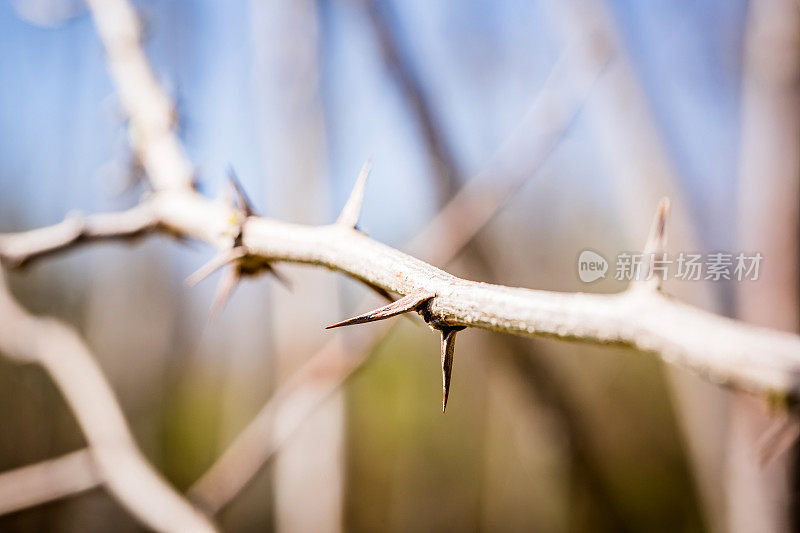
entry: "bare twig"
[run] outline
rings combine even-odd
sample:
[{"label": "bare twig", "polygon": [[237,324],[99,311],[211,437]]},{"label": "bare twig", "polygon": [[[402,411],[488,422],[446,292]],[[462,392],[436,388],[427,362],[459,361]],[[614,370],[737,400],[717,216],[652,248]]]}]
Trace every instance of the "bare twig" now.
[{"label": "bare twig", "polygon": [[140,23],[132,6],[127,0],[88,0],[94,21],[107,53],[109,70],[118,91],[123,108],[130,119],[130,141],[148,175],[150,181],[156,189],[190,188],[193,183],[193,168],[175,132],[176,119],[172,105],[153,74],[144,51],[140,45],[141,33]]},{"label": "bare twig", "polygon": [[0,324],[0,350],[5,356],[23,363],[35,363],[41,365],[48,373],[62,393],[73,413],[87,441],[99,474],[105,486],[118,501],[145,525],[157,531],[214,531],[215,527],[203,514],[188,503],[160,477],[141,454],[128,428],[114,394],[86,345],[73,329],[56,320],[31,316],[15,302],[6,285],[3,273],[0,269],[0,316],[4,317]]},{"label": "bare twig", "polygon": [[145,202],[129,210],[110,214],[96,214],[85,216],[77,214],[72,214],[59,224],[43,229],[37,229],[18,233],[0,234],[0,261],[11,267],[19,267],[43,256],[72,247],[79,243],[103,240],[118,240],[124,238],[134,238],[155,228],[157,219],[149,204]]},{"label": "bare twig", "polygon": [[9,471],[0,473],[0,515],[6,514],[80,493],[99,486],[102,481],[96,470],[91,453],[87,448],[58,457]]}]

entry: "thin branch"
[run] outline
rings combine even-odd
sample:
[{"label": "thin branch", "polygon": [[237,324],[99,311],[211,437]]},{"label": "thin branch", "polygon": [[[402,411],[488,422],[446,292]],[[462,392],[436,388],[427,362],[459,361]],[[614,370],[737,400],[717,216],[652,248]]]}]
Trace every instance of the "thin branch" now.
[{"label": "thin branch", "polygon": [[88,491],[101,485],[102,481],[96,470],[91,453],[87,448],[58,457],[9,471],[0,473],[0,515],[2,515]]},{"label": "thin branch", "polygon": [[[241,239],[249,253],[266,261],[283,261],[323,266],[400,295],[436,294],[423,308],[429,320],[441,325],[473,327],[525,336],[546,336],[598,344],[620,344],[659,355],[666,361],[688,369],[717,384],[767,397],[793,402],[798,399],[798,377],[800,370],[800,336],[752,326],[703,311],[661,295],[631,291],[614,295],[551,292],[474,282],[456,277],[427,263],[382,244],[356,231],[336,225],[316,226],[293,224],[262,217],[249,217],[242,226]],[[230,234],[229,214],[215,203],[190,190],[158,193],[151,199],[160,226],[175,234],[215,243],[228,241]]]},{"label": "thin branch", "polygon": [[6,285],[3,273],[0,268],[0,342],[0,353],[19,362],[39,364],[45,369],[61,392],[74,415],[87,441],[99,475],[107,489],[124,507],[149,528],[159,531],[216,531],[215,527],[208,518],[186,501],[158,475],[138,449],[111,388],[84,342],[72,328],[53,319],[35,317],[27,313],[13,298]]},{"label": "thin branch", "polygon": [[158,190],[191,188],[193,184],[193,168],[175,131],[176,118],[173,107],[157,80],[150,66],[140,43],[142,33],[139,20],[131,4],[125,0],[87,0],[97,29],[106,51],[110,74],[119,94],[122,105],[130,120],[130,142],[137,153],[154,187]]},{"label": "thin branch", "polygon": [[115,213],[87,215],[72,214],[60,223],[49,227],[17,233],[0,234],[0,262],[11,267],[19,267],[47,255],[70,248],[78,244],[102,240],[117,240],[137,237],[155,228],[157,224],[156,215],[149,204],[145,202],[129,210]]},{"label": "thin branch", "polygon": [[[357,232],[336,226],[309,227],[260,218],[250,218],[244,223],[242,239],[248,250],[270,261],[286,261],[325,266],[402,295],[419,292],[434,293],[435,297],[428,302],[425,310],[436,322],[452,326],[478,327],[495,331],[530,336],[547,336],[605,344],[621,344],[661,355],[665,360],[687,368],[719,384],[763,395],[782,395],[794,400],[797,393],[797,373],[800,368],[800,337],[755,327],[714,315],[659,295],[622,294],[606,295],[549,292],[472,282],[451,275],[431,265],[375,241]],[[186,221],[207,220],[209,226],[218,225],[204,198],[187,191],[180,209],[163,209],[162,222],[174,231],[191,235],[197,228]]]}]

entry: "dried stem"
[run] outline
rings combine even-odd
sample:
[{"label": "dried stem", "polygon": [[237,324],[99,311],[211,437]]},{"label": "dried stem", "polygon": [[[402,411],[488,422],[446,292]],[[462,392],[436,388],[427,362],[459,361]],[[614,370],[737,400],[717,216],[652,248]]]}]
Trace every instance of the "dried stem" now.
[{"label": "dried stem", "polygon": [[[688,369],[720,385],[769,397],[793,401],[797,399],[800,364],[800,336],[757,327],[711,314],[651,291],[629,291],[614,295],[554,292],[502,286],[461,279],[420,260],[373,240],[357,231],[337,225],[311,226],[287,223],[263,217],[250,217],[241,225],[241,241],[250,253],[267,261],[282,261],[323,266],[403,296],[424,293],[435,295],[424,308],[431,321],[441,325],[473,327],[526,336],[546,336],[598,344],[620,344],[659,355],[666,361]],[[176,234],[217,244],[228,241],[236,229],[231,224],[231,212],[190,189],[155,194],[150,201],[159,227]],[[52,248],[40,246],[27,252],[29,257],[67,248],[63,241],[55,240]],[[61,225],[39,230],[40,235],[62,231]]]},{"label": "dried stem", "polygon": [[176,119],[172,105],[157,80],[140,45],[141,33],[140,23],[132,5],[126,0],[87,0],[97,29],[106,51],[109,70],[118,91],[123,108],[130,119],[130,141],[148,175],[150,181],[157,190],[163,189],[190,188],[193,183],[193,168],[175,131]]},{"label": "dried stem", "polygon": [[138,449],[111,388],[84,342],[73,329],[56,320],[31,316],[17,304],[10,293],[0,269],[0,316],[4,317],[0,325],[0,350],[5,356],[23,363],[36,363],[44,368],[60,390],[73,413],[86,439],[100,478],[107,489],[124,507],[149,528],[159,531],[215,531],[214,525],[199,511],[187,502],[159,476]]},{"label": "dried stem", "polygon": [[58,457],[9,471],[0,473],[0,515],[17,511],[83,492],[99,486],[102,482],[96,470],[91,453],[87,448]]}]

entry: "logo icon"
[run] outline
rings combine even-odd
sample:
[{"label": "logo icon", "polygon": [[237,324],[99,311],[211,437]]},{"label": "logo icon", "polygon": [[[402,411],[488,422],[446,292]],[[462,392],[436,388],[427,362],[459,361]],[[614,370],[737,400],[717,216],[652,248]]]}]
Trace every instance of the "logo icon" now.
[{"label": "logo icon", "polygon": [[578,275],[580,280],[585,283],[590,283],[602,278],[604,278],[609,266],[607,260],[599,254],[591,250],[583,250],[578,257]]}]

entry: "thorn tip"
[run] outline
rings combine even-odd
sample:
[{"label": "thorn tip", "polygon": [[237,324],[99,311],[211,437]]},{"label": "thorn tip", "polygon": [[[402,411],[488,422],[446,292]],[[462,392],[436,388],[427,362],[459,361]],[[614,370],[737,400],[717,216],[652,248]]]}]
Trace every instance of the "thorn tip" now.
[{"label": "thorn tip", "polygon": [[384,306],[363,314],[326,327],[328,329],[370,322],[385,319],[418,309],[422,304],[427,302],[436,295],[422,290],[412,292],[405,296],[395,301]]},{"label": "thorn tip", "polygon": [[465,328],[461,327],[444,327],[440,328],[441,340],[441,356],[442,378],[442,413],[446,413],[446,408],[451,381],[454,357],[454,350],[456,333]]},{"label": "thorn tip", "polygon": [[343,209],[336,222],[336,224],[341,226],[355,229],[358,221],[363,201],[365,186],[372,164],[370,157],[364,163],[359,173],[357,180]]}]

